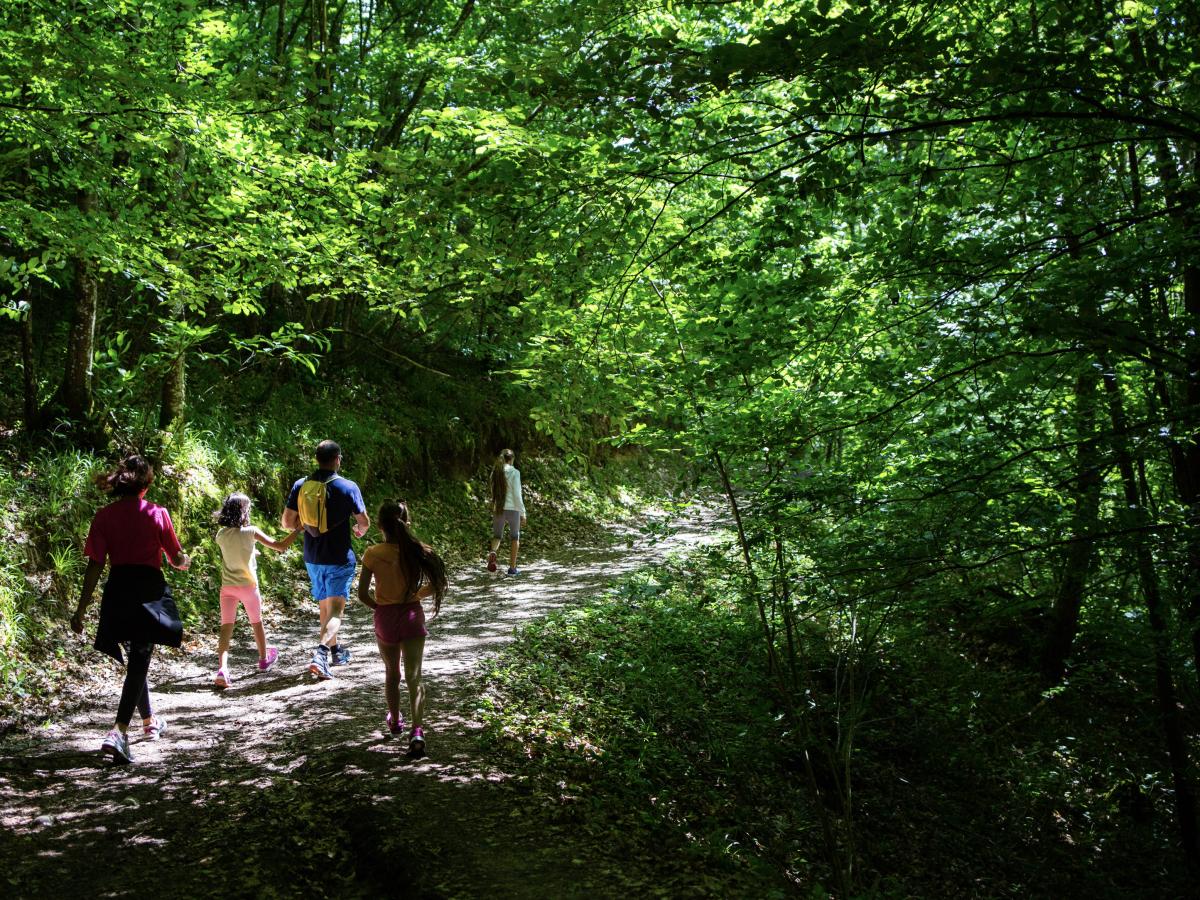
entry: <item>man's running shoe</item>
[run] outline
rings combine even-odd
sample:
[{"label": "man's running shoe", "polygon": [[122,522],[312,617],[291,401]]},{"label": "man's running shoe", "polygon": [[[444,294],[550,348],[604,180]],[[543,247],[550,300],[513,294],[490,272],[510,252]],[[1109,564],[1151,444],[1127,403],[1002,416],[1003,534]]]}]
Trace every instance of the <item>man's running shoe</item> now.
[{"label": "man's running shoe", "polygon": [[385,724],[390,734],[394,736],[402,734],[405,724],[402,714],[394,721],[389,711],[385,716]]},{"label": "man's running shoe", "polygon": [[506,572],[506,576],[516,576],[519,570],[514,567],[510,567]]},{"label": "man's running shoe", "polygon": [[497,555],[495,551],[489,552],[487,563],[487,569],[489,572],[493,572],[497,571]]},{"label": "man's running shoe", "polygon": [[318,645],[308,670],[320,680],[329,680],[333,678],[329,665],[329,649],[323,645]]},{"label": "man's running shoe", "polygon": [[129,750],[127,735],[114,727],[107,735],[102,744],[101,751],[111,755],[114,763],[127,764],[133,760]]},{"label": "man's running shoe", "polygon": [[165,720],[155,714],[151,719],[150,723],[143,723],[143,733],[148,739],[155,740],[167,730],[167,724]]},{"label": "man's running shoe", "polygon": [[214,684],[218,689],[223,689],[230,687],[232,683],[231,677],[223,670],[219,670],[214,677]]},{"label": "man's running shoe", "polygon": [[350,650],[346,647],[342,645],[337,645],[332,649],[330,661],[330,666],[343,666],[349,663],[352,655]]},{"label": "man's running shoe", "polygon": [[277,648],[273,647],[268,647],[266,653],[266,657],[258,662],[258,670],[261,672],[266,672],[275,664],[278,659],[279,655]]},{"label": "man's running shoe", "polygon": [[414,727],[411,733],[408,754],[415,757],[423,755],[425,747],[425,740],[422,727]]}]

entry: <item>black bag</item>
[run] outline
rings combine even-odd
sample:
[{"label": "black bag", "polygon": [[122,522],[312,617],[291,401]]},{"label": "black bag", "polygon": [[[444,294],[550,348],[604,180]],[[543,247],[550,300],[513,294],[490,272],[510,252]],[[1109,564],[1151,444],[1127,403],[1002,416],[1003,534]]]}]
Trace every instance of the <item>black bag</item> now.
[{"label": "black bag", "polygon": [[120,646],[122,642],[165,645],[178,648],[182,642],[182,623],[170,587],[160,569],[149,566],[126,565],[113,567],[102,594],[99,625],[93,647],[124,663]]}]

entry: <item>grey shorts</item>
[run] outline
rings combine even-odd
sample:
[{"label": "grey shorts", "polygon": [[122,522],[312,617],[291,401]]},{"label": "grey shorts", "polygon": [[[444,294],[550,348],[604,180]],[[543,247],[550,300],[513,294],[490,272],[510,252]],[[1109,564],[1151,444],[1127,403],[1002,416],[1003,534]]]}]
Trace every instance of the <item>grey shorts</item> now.
[{"label": "grey shorts", "polygon": [[510,540],[517,541],[520,537],[520,525],[521,515],[518,510],[506,510],[494,516],[493,523],[493,538],[498,540],[502,538],[505,524],[509,526]]}]

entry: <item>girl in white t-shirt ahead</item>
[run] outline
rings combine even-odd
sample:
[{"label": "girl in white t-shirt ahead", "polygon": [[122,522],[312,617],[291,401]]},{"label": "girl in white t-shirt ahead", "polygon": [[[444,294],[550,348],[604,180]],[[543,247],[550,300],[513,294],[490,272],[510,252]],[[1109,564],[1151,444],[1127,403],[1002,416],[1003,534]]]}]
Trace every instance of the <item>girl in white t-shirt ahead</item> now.
[{"label": "girl in white t-shirt ahead", "polygon": [[261,601],[257,573],[257,541],[282,553],[297,539],[298,529],[278,542],[250,523],[250,499],[246,494],[235,493],[228,496],[214,517],[219,527],[216,536],[222,559],[221,567],[222,583],[220,594],[220,633],[218,649],[218,669],[213,682],[219,688],[228,688],[232,682],[228,669],[228,653],[239,603],[243,606],[253,631],[259,654],[258,671],[268,671],[278,658],[278,648],[268,647],[262,622]]},{"label": "girl in white t-shirt ahead", "polygon": [[511,449],[503,449],[495,462],[490,481],[491,509],[493,516],[493,529],[487,565],[487,569],[493,572],[497,570],[497,552],[507,525],[510,541],[509,567],[506,574],[512,576],[518,575],[517,564],[521,529],[526,523],[526,512],[523,500],[520,472],[513,466],[515,455]]}]

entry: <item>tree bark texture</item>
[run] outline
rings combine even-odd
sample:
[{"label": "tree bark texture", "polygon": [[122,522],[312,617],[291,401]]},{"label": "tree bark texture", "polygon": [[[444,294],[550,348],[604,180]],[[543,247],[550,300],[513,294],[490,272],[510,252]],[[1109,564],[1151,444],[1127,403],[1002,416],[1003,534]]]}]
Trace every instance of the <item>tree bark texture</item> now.
[{"label": "tree bark texture", "polygon": [[1095,553],[1094,538],[1098,524],[1102,478],[1095,439],[1098,373],[1089,363],[1076,379],[1074,391],[1076,406],[1075,422],[1078,445],[1076,456],[1076,490],[1077,502],[1072,518],[1071,541],[1065,549],[1062,578],[1056,595],[1042,661],[1042,676],[1048,685],[1058,684],[1063,678],[1076,636],[1087,583]]},{"label": "tree bark texture", "polygon": [[1194,871],[1200,868],[1200,845],[1198,841],[1195,798],[1189,778],[1190,760],[1173,676],[1170,665],[1170,638],[1165,607],[1144,527],[1147,521],[1143,500],[1139,492],[1133,460],[1129,449],[1128,426],[1120,387],[1110,361],[1102,356],[1105,388],[1113,430],[1113,447],[1121,477],[1125,503],[1120,515],[1128,526],[1139,577],[1152,634],[1156,692],[1156,698],[1165,735],[1175,798],[1176,821],[1187,864]]},{"label": "tree bark texture", "polygon": [[35,430],[39,427],[40,419],[37,398],[38,383],[37,378],[35,349],[33,329],[33,288],[27,285],[25,289],[26,304],[22,318],[21,339],[22,367],[23,374],[24,426],[27,432]]},{"label": "tree bark texture", "polygon": [[[184,421],[186,413],[186,375],[187,349],[181,349],[172,359],[164,379],[160,406],[159,429],[172,429]],[[170,175],[174,181],[174,198],[177,202],[182,194],[182,182],[187,163],[187,150],[182,141],[175,140],[168,158]],[[186,321],[186,307],[177,284],[170,284],[170,319],[181,323]],[[172,247],[166,255],[172,265],[177,265],[180,257],[179,247]]]},{"label": "tree bark texture", "polygon": [[[67,347],[67,355],[63,379],[51,405],[60,406],[71,421],[82,422],[90,417],[92,409],[93,367],[96,322],[98,309],[99,283],[93,261],[78,254],[73,261],[75,288],[75,304],[73,308]],[[95,198],[90,191],[80,191],[77,200],[78,209],[87,217],[94,212]]]}]

